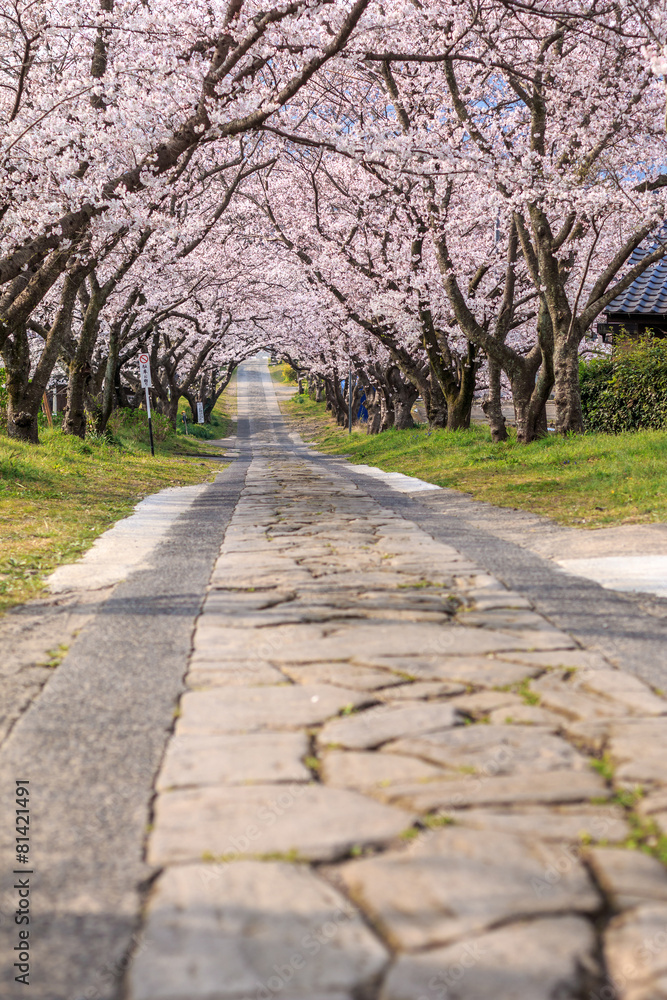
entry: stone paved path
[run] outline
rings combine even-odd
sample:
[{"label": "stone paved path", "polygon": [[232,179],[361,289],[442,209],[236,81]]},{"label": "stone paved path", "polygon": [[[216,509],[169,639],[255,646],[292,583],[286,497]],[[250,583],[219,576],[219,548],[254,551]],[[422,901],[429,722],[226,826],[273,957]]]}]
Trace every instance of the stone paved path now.
[{"label": "stone paved path", "polygon": [[667,701],[638,678],[587,652],[479,566],[395,513],[287,441],[264,362],[256,359],[241,370],[239,409],[253,421],[252,461],[210,582],[175,728],[160,770],[146,856],[159,873],[150,891],[125,987],[127,1000],[568,1000],[592,998],[667,999],[667,871],[656,857],[627,846],[642,837],[657,848],[667,831]]}]

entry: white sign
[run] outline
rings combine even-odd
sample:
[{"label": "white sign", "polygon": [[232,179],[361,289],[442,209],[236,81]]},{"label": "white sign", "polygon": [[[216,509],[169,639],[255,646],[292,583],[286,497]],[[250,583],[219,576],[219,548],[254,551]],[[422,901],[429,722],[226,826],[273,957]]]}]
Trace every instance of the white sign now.
[{"label": "white sign", "polygon": [[148,354],[140,354],[139,357],[140,383],[142,388],[148,388],[152,387],[152,384],[150,368],[150,360]]},{"label": "white sign", "polygon": [[203,402],[197,401],[197,421],[200,425],[204,423],[204,413]]}]

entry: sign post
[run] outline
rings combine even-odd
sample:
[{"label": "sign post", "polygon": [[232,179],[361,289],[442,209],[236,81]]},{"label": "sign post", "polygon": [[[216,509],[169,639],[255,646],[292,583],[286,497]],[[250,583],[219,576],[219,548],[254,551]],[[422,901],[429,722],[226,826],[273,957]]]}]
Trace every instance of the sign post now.
[{"label": "sign post", "polygon": [[139,354],[139,359],[140,379],[141,387],[145,389],[146,410],[147,410],[151,455],[154,456],[154,444],[150,403],[149,390],[152,385],[149,354]]},{"label": "sign post", "polygon": [[198,424],[204,424],[204,410],[202,401],[197,401],[197,420]]}]

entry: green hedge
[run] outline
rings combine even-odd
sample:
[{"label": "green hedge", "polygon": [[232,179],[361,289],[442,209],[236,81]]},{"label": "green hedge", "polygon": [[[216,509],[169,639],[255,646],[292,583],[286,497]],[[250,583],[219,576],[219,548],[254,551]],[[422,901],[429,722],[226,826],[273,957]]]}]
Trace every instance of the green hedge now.
[{"label": "green hedge", "polygon": [[667,429],[667,339],[645,339],[629,350],[620,350],[612,356],[580,363],[580,378],[582,405],[586,429],[593,431],[612,433],[644,429]]}]

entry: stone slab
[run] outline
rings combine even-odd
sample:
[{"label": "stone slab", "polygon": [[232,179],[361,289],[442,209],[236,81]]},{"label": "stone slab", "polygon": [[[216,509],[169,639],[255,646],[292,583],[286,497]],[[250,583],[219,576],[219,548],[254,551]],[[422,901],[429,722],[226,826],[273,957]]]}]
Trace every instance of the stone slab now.
[{"label": "stone slab", "polygon": [[318,735],[318,745],[324,747],[333,745],[354,749],[366,749],[376,747],[386,742],[413,734],[450,728],[461,723],[461,717],[447,702],[432,703],[416,703],[404,705],[383,705],[344,717],[332,720],[325,724]]},{"label": "stone slab", "polygon": [[512,692],[487,690],[469,694],[467,693],[450,699],[448,703],[464,714],[476,719],[482,718],[495,710],[503,710],[508,716],[515,710],[524,707],[523,699]]},{"label": "stone slab", "polygon": [[493,725],[519,724],[545,727],[555,730],[559,729],[563,722],[562,717],[536,705],[520,704],[510,708],[502,707],[490,712],[488,716],[488,722]]},{"label": "stone slab", "polygon": [[335,662],[333,663],[321,663],[295,666],[288,663],[282,667],[283,673],[299,684],[323,683],[336,685],[351,689],[365,691],[372,691],[404,683],[403,679],[387,670],[379,670],[346,663]]},{"label": "stone slab", "polygon": [[623,809],[618,806],[593,806],[581,804],[573,806],[538,807],[500,811],[496,809],[481,809],[477,808],[453,810],[448,815],[454,824],[487,831],[491,835],[496,832],[503,832],[566,844],[578,845],[582,840],[607,841],[611,843],[623,841],[630,835],[631,830]]},{"label": "stone slab", "polygon": [[594,969],[595,938],[591,925],[580,917],[565,917],[518,923],[478,936],[466,942],[432,950],[422,955],[401,955],[391,970],[381,991],[379,1000],[504,1000],[569,1000],[586,995],[587,973]]},{"label": "stone slab", "polygon": [[211,614],[206,620],[199,623],[194,635],[194,652],[212,654],[221,660],[260,660],[272,661],[281,649],[291,644],[298,649],[322,637],[323,630],[321,626],[313,624],[289,624],[261,629],[236,629],[227,625],[226,616],[215,616]]},{"label": "stone slab", "polygon": [[[277,607],[291,603],[296,598],[296,591],[280,590],[276,588],[272,590],[248,591],[232,591],[210,590],[206,598],[202,612],[204,620],[208,614],[232,616],[238,614],[245,614]],[[260,548],[263,552],[266,548],[265,540]]]},{"label": "stone slab", "polygon": [[665,760],[665,746],[667,742],[667,720],[641,720],[645,724],[632,728],[628,726],[623,729],[619,727],[611,727],[607,735],[606,751],[616,767],[616,779],[631,784],[667,785],[667,768]]},{"label": "stone slab", "polygon": [[566,718],[574,721],[595,722],[615,717],[617,718],[629,715],[630,711],[626,705],[594,694],[588,694],[575,684],[573,679],[566,681],[555,676],[547,675],[532,682],[531,689],[540,698],[540,705],[560,714]]},{"label": "stone slab", "polygon": [[667,905],[667,871],[662,863],[656,858],[637,850],[600,847],[586,850],[586,858],[594,873],[596,880],[606,894],[613,909],[618,911],[649,902],[659,902]]},{"label": "stone slab", "polygon": [[596,912],[602,904],[584,866],[574,857],[562,871],[557,866],[561,856],[557,846],[527,838],[466,828],[446,827],[419,841],[409,851],[390,851],[380,856],[346,863],[340,867],[340,875],[350,896],[369,916],[374,925],[380,929],[392,947],[409,951],[446,944],[483,931],[507,920],[549,915]]},{"label": "stone slab", "polygon": [[302,686],[286,684],[282,686],[213,688],[209,690],[187,692],[181,700],[181,712],[176,728],[177,734],[196,733],[234,733],[292,729],[317,725],[346,708],[367,702],[368,696],[357,691],[326,685],[314,685]]},{"label": "stone slab", "polygon": [[487,628],[496,628],[501,630],[510,629],[538,629],[546,632],[551,631],[562,636],[561,632],[548,624],[543,616],[533,611],[526,609],[497,608],[482,610],[467,610],[457,614],[457,621],[464,625]]},{"label": "stone slab", "polygon": [[332,787],[352,789],[367,793],[384,788],[396,782],[420,782],[443,776],[442,769],[415,758],[393,754],[366,753],[351,751],[330,751],[324,755],[320,772],[322,781]]},{"label": "stone slab", "polygon": [[332,860],[343,856],[356,846],[385,845],[412,824],[414,814],[395,807],[384,805],[351,791],[297,783],[288,785],[260,785],[228,787],[207,787],[162,793],[156,800],[154,829],[149,841],[149,862],[160,865],[197,861],[205,857],[220,858],[286,856],[315,861]]},{"label": "stone slab", "polygon": [[476,610],[483,611],[501,609],[532,609],[533,605],[529,599],[510,591],[501,591],[489,593],[483,587],[480,591],[468,590],[466,593],[467,602],[472,602]]},{"label": "stone slab", "polygon": [[[452,624],[436,625],[426,622],[397,624],[379,622],[334,628],[324,637],[310,636],[304,631],[316,626],[284,626],[271,630],[276,633],[273,653],[264,657],[274,662],[308,663],[351,659],[359,656],[362,649],[364,658],[375,656],[408,657],[419,651],[419,655],[481,655],[502,651],[565,648],[570,648],[575,644],[567,635],[550,630],[503,631],[481,628],[468,628]],[[291,637],[287,631],[289,628],[297,630]],[[227,635],[223,642],[232,641]]]},{"label": "stone slab", "polygon": [[535,666],[545,669],[575,669],[580,670],[609,669],[610,664],[602,655],[593,651],[576,648],[569,650],[543,651],[536,651],[529,653],[516,652],[507,654],[499,652],[498,659]]},{"label": "stone slab", "polygon": [[470,806],[536,804],[555,804],[586,801],[607,795],[608,791],[602,778],[594,772],[578,772],[563,769],[549,772],[520,773],[498,777],[487,777],[469,774],[463,779],[434,782],[427,785],[397,785],[387,789],[386,796],[389,801],[421,813],[435,811],[442,812]]},{"label": "stone slab", "polygon": [[567,741],[543,728],[506,725],[473,725],[396,741],[383,748],[383,752],[406,754],[420,757],[435,764],[456,771],[466,771],[489,778],[499,775],[524,773],[532,775],[541,771],[552,771],[565,768],[581,771],[588,768],[588,762]]},{"label": "stone slab", "polygon": [[583,672],[577,675],[576,682],[584,690],[623,705],[635,714],[649,717],[667,715],[667,700],[657,696],[638,678],[619,670],[608,669]]},{"label": "stone slab", "polygon": [[[653,746],[659,747],[667,738],[667,719],[660,717],[636,717],[626,716],[613,716],[593,721],[565,723],[569,737],[576,741],[578,745],[584,746],[597,753],[606,750],[611,750],[612,746],[618,746],[624,752],[630,752],[631,744],[638,742],[637,752],[643,743],[643,752],[649,752]],[[633,756],[636,751],[632,749]]]},{"label": "stone slab", "polygon": [[262,686],[279,684],[284,685],[286,681],[286,676],[276,668],[266,663],[247,661],[235,662],[231,661],[215,662],[194,657],[190,664],[191,669],[186,677],[186,686],[191,689],[200,689],[214,687]]},{"label": "stone slab", "polygon": [[309,749],[309,742],[305,733],[261,733],[253,735],[239,735],[225,736],[192,734],[175,736],[169,743],[163,765],[156,784],[158,792],[173,788],[207,785],[311,781],[312,774],[302,761]]},{"label": "stone slab", "polygon": [[429,656],[399,657],[379,656],[371,658],[363,651],[352,658],[356,662],[399,671],[419,681],[447,681],[482,687],[497,688],[520,683],[524,680],[537,676],[541,671],[536,666],[513,664],[489,657],[476,656],[464,657]]},{"label": "stone slab", "polygon": [[604,937],[604,952],[611,982],[618,985],[614,995],[620,1000],[662,1000],[667,994],[667,905],[658,903],[643,904],[618,916],[611,921]]},{"label": "stone slab", "polygon": [[646,795],[638,800],[635,808],[638,814],[648,818],[656,823],[662,833],[667,834],[667,789],[662,788]]},{"label": "stone slab", "polygon": [[150,897],[145,928],[129,978],[129,1000],[240,1000],[278,995],[296,1000],[346,1000],[365,991],[373,984],[388,963],[388,953],[345,898],[306,867],[277,862],[267,863],[244,861],[221,866],[186,865],[168,869],[160,877]]},{"label": "stone slab", "polygon": [[440,699],[464,693],[466,689],[464,685],[453,682],[407,682],[401,681],[401,687],[392,687],[379,692],[378,696],[382,701],[393,703],[404,701],[427,700]]}]

